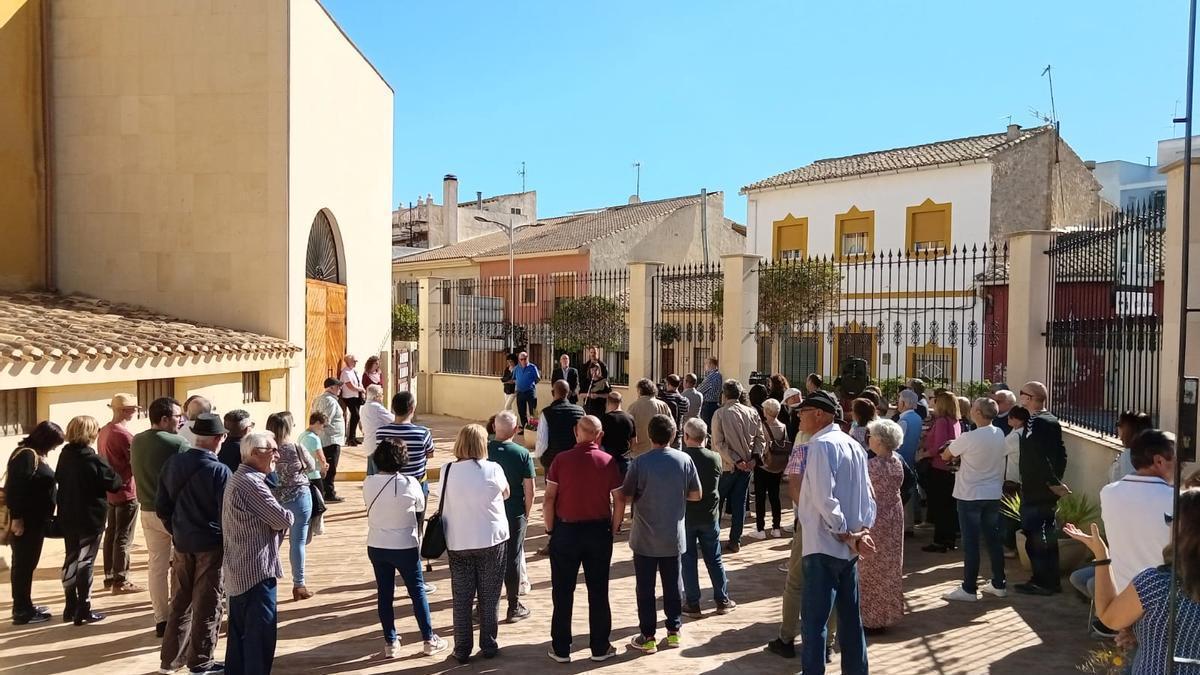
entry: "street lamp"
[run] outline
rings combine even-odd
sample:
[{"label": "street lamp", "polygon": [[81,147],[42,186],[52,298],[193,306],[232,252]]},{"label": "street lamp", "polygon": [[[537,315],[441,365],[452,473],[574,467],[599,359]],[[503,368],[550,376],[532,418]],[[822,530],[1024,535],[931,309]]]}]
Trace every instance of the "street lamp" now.
[{"label": "street lamp", "polygon": [[473,218],[479,222],[495,225],[507,233],[508,237],[509,271],[509,303],[508,310],[510,315],[508,349],[510,354],[515,348],[515,287],[514,264],[514,227],[511,222],[506,224],[477,215]]}]

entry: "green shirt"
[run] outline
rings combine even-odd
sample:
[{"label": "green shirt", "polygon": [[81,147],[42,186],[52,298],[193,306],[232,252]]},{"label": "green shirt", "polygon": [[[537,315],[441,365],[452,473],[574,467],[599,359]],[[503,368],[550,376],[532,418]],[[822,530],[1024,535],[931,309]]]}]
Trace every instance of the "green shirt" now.
[{"label": "green shirt", "polygon": [[149,429],[134,436],[130,450],[132,469],[137,490],[137,501],[143,510],[155,511],[157,490],[162,469],[168,459],[176,454],[184,452],[190,447],[187,441],[180,435],[155,429]]},{"label": "green shirt", "polygon": [[311,480],[321,479],[320,464],[317,453],[322,452],[321,440],[319,436],[310,430],[306,430],[300,434],[297,440],[301,447],[308,451],[313,461],[314,470],[309,472],[306,476]]},{"label": "green shirt", "polygon": [[683,450],[691,459],[696,468],[700,480],[702,497],[699,502],[687,502],[686,508],[685,521],[688,526],[706,524],[719,518],[718,507],[719,502],[718,485],[722,469],[721,457],[715,452],[705,447],[690,447],[685,446]]},{"label": "green shirt", "polygon": [[510,520],[525,514],[525,495],[524,478],[534,478],[535,474],[533,459],[527,449],[510,441],[501,442],[493,440],[488,442],[488,459],[500,465],[508,482],[510,489],[510,496],[504,503],[506,515]]}]

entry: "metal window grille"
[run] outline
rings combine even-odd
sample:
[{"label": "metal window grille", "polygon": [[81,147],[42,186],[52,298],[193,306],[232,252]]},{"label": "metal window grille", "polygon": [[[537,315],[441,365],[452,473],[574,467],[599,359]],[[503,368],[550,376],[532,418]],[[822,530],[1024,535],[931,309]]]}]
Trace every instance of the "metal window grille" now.
[{"label": "metal window grille", "polygon": [[139,380],[137,384],[137,392],[138,402],[142,407],[138,414],[138,418],[147,418],[150,403],[159,398],[175,398],[175,382],[173,378],[163,378],[161,379]]},{"label": "metal window grille", "polygon": [[723,324],[722,310],[723,273],[720,263],[696,263],[661,267],[651,281],[650,298],[652,315],[651,336],[651,354],[655,355],[652,364],[652,378],[657,381],[671,374],[682,376],[689,373],[702,377],[704,370],[704,359],[712,355],[720,359],[720,347]]},{"label": "metal window grille", "polygon": [[1123,410],[1136,410],[1148,413],[1158,424],[1163,287],[1163,244],[1165,236],[1165,208],[1152,198],[1057,235],[1046,253],[1050,259],[1049,305],[1047,327],[1047,376],[1051,394],[1050,406],[1060,419],[1101,433],[1114,434],[1116,418]]},{"label": "metal window grille", "polygon": [[0,434],[5,436],[31,433],[37,423],[37,411],[36,388],[25,388],[0,391]]},{"label": "metal window grille", "polygon": [[244,404],[254,403],[260,401],[260,373],[257,371],[248,371],[242,373],[242,399]]}]

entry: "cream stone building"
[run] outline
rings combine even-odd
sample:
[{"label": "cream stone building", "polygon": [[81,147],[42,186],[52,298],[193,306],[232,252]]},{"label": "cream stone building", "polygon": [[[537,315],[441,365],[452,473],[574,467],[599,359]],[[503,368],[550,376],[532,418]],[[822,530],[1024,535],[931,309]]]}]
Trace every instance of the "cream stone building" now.
[{"label": "cream stone building", "polygon": [[393,91],[317,0],[102,2],[78,0],[0,0],[0,74],[11,96],[0,97],[0,193],[7,211],[0,257],[0,443],[6,447],[38,419],[65,422],[83,412],[107,421],[109,397],[118,390],[138,394],[143,405],[159,395],[207,394],[221,411],[245,407],[261,422],[270,411],[289,410],[303,418],[311,396],[346,351],[363,356],[388,352]]}]

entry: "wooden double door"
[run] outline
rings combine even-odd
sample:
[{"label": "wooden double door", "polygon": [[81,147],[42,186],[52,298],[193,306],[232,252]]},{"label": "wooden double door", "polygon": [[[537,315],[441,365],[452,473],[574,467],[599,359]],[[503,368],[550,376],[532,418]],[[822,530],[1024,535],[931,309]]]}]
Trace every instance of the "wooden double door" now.
[{"label": "wooden double door", "polygon": [[306,279],[306,337],[305,352],[306,398],[304,411],[296,416],[299,424],[302,417],[307,421],[307,411],[312,401],[323,389],[323,382],[328,377],[338,377],[342,366],[342,359],[346,352],[346,287],[342,285],[313,279]]}]

